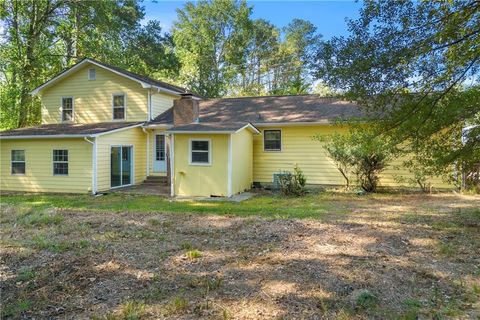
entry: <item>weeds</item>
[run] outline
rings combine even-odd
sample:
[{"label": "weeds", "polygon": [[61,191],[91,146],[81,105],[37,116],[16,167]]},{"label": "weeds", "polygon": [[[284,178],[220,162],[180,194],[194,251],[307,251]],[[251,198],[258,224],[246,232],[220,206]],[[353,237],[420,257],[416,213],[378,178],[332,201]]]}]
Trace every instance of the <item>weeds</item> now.
[{"label": "weeds", "polygon": [[21,225],[28,226],[36,226],[57,225],[64,221],[64,218],[62,215],[56,214],[40,211],[34,210],[36,209],[32,209],[21,215],[18,220]]},{"label": "weeds", "polygon": [[19,271],[16,278],[17,281],[22,281],[20,282],[28,281],[34,278],[35,278],[36,274],[31,267],[24,267],[19,270]]},{"label": "weeds", "polygon": [[187,309],[189,304],[187,300],[184,297],[180,296],[175,296],[165,307],[166,311],[170,314],[174,314],[179,313]]},{"label": "weeds", "polygon": [[196,250],[191,250],[186,252],[186,256],[191,260],[196,259],[202,257],[202,253],[200,251]]},{"label": "weeds", "polygon": [[30,309],[32,305],[31,301],[27,300],[22,300],[10,305],[6,305],[3,309],[1,314],[1,318],[14,317],[19,317],[21,313],[22,313]]},{"label": "weeds", "polygon": [[362,290],[357,297],[355,301],[355,303],[356,307],[361,309],[366,310],[374,308],[377,304],[378,303],[378,299],[376,295],[367,290]]}]

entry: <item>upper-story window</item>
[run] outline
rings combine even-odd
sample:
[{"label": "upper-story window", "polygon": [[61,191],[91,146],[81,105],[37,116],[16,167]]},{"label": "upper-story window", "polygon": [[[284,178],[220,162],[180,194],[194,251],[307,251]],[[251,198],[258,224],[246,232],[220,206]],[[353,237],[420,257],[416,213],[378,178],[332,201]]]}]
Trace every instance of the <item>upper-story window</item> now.
[{"label": "upper-story window", "polygon": [[73,114],[74,102],[73,97],[62,97],[62,112],[61,116],[62,118],[62,122],[71,121],[73,121]]},{"label": "upper-story window", "polygon": [[88,80],[96,80],[96,70],[95,68],[92,68],[88,69]]},{"label": "upper-story window", "polygon": [[113,119],[116,120],[121,120],[125,119],[125,111],[126,107],[125,102],[125,94],[114,94],[113,97]]}]

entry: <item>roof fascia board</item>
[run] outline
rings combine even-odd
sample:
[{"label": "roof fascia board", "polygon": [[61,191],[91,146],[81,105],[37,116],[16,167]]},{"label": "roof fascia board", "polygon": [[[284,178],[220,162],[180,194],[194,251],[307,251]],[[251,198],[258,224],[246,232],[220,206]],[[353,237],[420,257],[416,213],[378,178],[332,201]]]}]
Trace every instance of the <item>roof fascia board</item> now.
[{"label": "roof fascia board", "polygon": [[167,124],[149,124],[142,126],[147,129],[157,129],[155,128],[164,129],[169,129],[173,127],[173,125]]},{"label": "roof fascia board", "polygon": [[231,134],[236,132],[231,130],[227,131],[194,131],[191,130],[187,131],[166,131],[166,133],[173,134]]},{"label": "roof fascia board", "polygon": [[134,128],[139,127],[143,125],[142,123],[138,123],[140,124],[131,125],[133,126],[123,127],[119,128],[103,132],[102,132],[95,134],[90,135],[90,136],[95,137],[97,137],[105,135],[122,131]]},{"label": "roof fascia board", "polygon": [[93,135],[85,134],[65,134],[61,135],[36,135],[6,136],[0,136],[0,140],[21,139],[41,139],[46,138],[50,139],[55,138],[76,138],[93,137]]},{"label": "roof fascia board", "polygon": [[243,130],[243,129],[247,129],[247,128],[252,130],[253,134],[254,133],[260,134],[260,132],[256,127],[249,123],[248,124],[239,129],[234,132],[237,133]]},{"label": "roof fascia board", "polygon": [[84,137],[94,138],[112,133],[113,133],[134,128],[142,126],[141,122],[140,124],[133,125],[131,126],[114,129],[107,131],[94,134],[70,134],[48,135],[28,135],[6,136],[0,136],[0,140],[19,139],[36,139],[49,138],[47,139],[56,138],[86,138]]},{"label": "roof fascia board", "polygon": [[323,121],[311,122],[282,122],[262,123],[254,123],[255,127],[267,127],[286,126],[303,126],[322,125],[330,125],[335,124],[327,120]]},{"label": "roof fascia board", "polygon": [[131,80],[141,84],[142,88],[148,89],[149,88],[154,88],[160,91],[168,92],[168,93],[176,95],[180,95],[180,93],[166,89],[162,87],[153,85],[137,79],[129,76],[123,73],[105,66],[87,58],[83,60],[79,63],[57,76],[51,79],[42,85],[36,88],[29,93],[33,95],[38,94],[42,90],[47,87],[55,83],[59,80],[63,78],[87,63],[90,63],[102,68],[110,71],[116,74],[127,78]]}]

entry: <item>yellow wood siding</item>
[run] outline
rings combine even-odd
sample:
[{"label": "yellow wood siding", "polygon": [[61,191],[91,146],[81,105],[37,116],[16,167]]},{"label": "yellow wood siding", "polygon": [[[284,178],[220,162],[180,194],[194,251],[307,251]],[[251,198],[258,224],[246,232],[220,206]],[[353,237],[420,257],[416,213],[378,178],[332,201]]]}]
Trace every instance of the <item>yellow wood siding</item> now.
[{"label": "yellow wood siding", "polygon": [[232,193],[235,194],[242,192],[251,188],[253,181],[253,140],[252,133],[246,129],[232,135]]},{"label": "yellow wood siding", "polygon": [[[45,89],[41,96],[42,104],[42,123],[46,124],[61,123],[61,97],[74,97],[74,123],[84,123],[107,122],[113,121],[112,104],[112,94],[117,93],[124,93],[126,96],[126,119],[120,121],[147,121],[147,105],[148,93],[139,83],[92,64],[88,64],[50,87]],[[96,72],[96,80],[88,80],[88,68],[95,68]]]},{"label": "yellow wood siding", "polygon": [[[178,134],[174,136],[174,173],[175,195],[186,196],[226,196],[228,191],[227,186],[228,175],[227,171],[228,155],[228,135],[216,135],[200,134],[190,135]],[[194,165],[189,165],[190,153],[189,149],[190,139],[211,139],[211,165],[206,166]]]},{"label": "yellow wood siding", "polygon": [[141,128],[133,128],[104,135],[97,138],[97,187],[98,191],[105,191],[111,189],[111,147],[123,145],[128,146],[133,146],[133,164],[134,175],[133,184],[138,184],[143,182],[146,177],[146,135]]},{"label": "yellow wood siding", "polygon": [[[91,191],[92,181],[92,145],[82,139],[35,139],[25,140],[0,140],[1,184],[1,191],[51,192],[74,193],[86,193]],[[57,175],[53,175],[53,149],[64,149],[68,150],[68,176]],[[25,150],[26,170],[25,175],[11,175],[11,150]]]},{"label": "yellow wood siding", "polygon": [[164,112],[173,106],[174,98],[175,100],[174,96],[169,95],[160,93],[156,93],[151,95],[152,109],[152,119]]},{"label": "yellow wood siding", "polygon": [[[340,128],[336,126],[322,125],[316,126],[289,126],[274,128],[262,128],[262,135],[255,135],[253,146],[253,180],[256,182],[267,183],[271,183],[273,178],[273,174],[282,171],[291,171],[296,163],[304,173],[307,179],[307,184],[338,185],[344,185],[344,179],[337,170],[332,161],[326,154],[320,142],[311,139],[315,134],[328,135],[337,132],[347,132],[347,128]],[[380,185],[387,186],[401,186],[406,184],[397,183],[394,179],[395,175],[399,175],[407,177],[412,177],[411,173],[404,169],[395,169],[395,167],[401,165],[401,159],[396,159],[390,163],[381,176]],[[263,146],[263,131],[270,129],[281,129],[282,133],[282,151],[264,151]],[[451,187],[440,179],[440,178],[430,179],[434,187],[441,188]]]}]

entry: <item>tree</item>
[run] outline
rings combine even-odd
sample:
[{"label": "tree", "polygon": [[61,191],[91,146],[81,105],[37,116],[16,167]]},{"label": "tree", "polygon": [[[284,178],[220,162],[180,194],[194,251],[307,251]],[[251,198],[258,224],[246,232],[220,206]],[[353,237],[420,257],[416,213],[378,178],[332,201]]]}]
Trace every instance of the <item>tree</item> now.
[{"label": "tree", "polygon": [[[338,89],[345,89],[347,96],[360,102],[372,119],[376,120],[377,134],[387,136],[398,144],[408,144],[412,151],[423,156],[424,162],[440,172],[450,168],[454,165],[476,163],[480,157],[480,123],[478,115],[480,108],[480,87],[479,83],[480,51],[480,1],[374,1],[365,1],[358,20],[349,22],[350,35],[346,37],[336,37],[320,46],[314,61],[315,75],[324,79],[329,86]],[[468,125],[475,129],[468,131],[467,143],[460,143],[462,128]]]},{"label": "tree", "polygon": [[223,0],[217,0],[209,1],[203,0],[196,3],[188,2],[183,9],[177,9],[178,20],[174,23],[173,36],[176,48],[176,53],[182,65],[180,73],[181,81],[194,91],[206,97],[218,97],[227,94],[228,84],[234,80],[238,73],[238,67],[245,63],[245,52],[252,29],[252,23],[250,17],[251,9],[245,1]]},{"label": "tree", "polygon": [[345,188],[347,191],[350,187],[350,177],[353,172],[353,170],[355,163],[352,155],[352,151],[349,145],[348,140],[345,136],[338,133],[329,136],[315,135],[314,140],[325,143],[323,147],[327,153],[328,157],[332,160],[337,169],[341,174],[345,180]]},{"label": "tree", "polygon": [[316,28],[311,22],[300,19],[293,19],[283,30],[285,40],[281,44],[278,52],[275,58],[277,62],[273,69],[273,76],[271,88],[271,92],[277,94],[300,94],[307,93],[312,84],[312,80],[309,74],[310,61],[313,55],[314,50],[320,41],[321,35],[317,34]]},{"label": "tree", "polygon": [[149,75],[158,74],[167,76],[178,69],[178,64],[173,56],[171,38],[167,35],[162,34],[158,23],[151,22],[142,27],[139,22],[144,16],[143,8],[134,0],[79,1],[75,0],[5,0],[0,3],[0,17],[4,32],[0,41],[0,128],[5,129],[38,124],[40,119],[40,102],[29,94],[30,91],[67,67],[85,57],[97,58],[102,61]]},{"label": "tree", "polygon": [[361,188],[367,192],[376,192],[380,178],[380,173],[385,169],[387,164],[395,153],[395,149],[391,143],[378,135],[368,127],[362,125],[350,128],[349,132],[344,134],[337,133],[329,136],[316,135],[313,139],[322,142],[326,142],[324,147],[333,162],[346,181],[346,188],[348,189],[350,185],[350,174],[354,173]]}]

